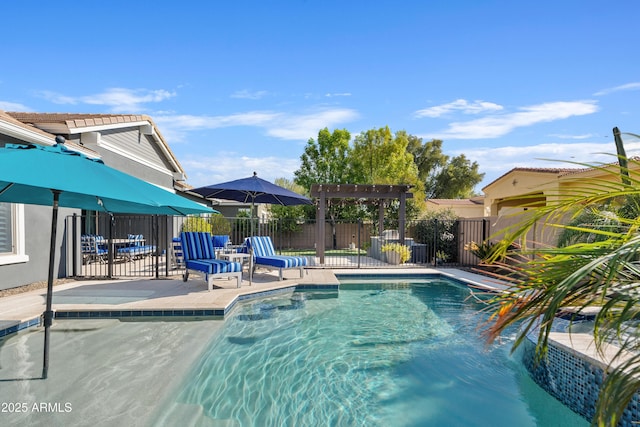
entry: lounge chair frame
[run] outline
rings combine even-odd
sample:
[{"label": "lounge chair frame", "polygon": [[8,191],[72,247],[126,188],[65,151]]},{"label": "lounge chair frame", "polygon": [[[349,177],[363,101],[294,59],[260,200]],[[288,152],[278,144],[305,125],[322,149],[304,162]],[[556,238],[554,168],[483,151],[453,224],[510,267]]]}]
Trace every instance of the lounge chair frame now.
[{"label": "lounge chair frame", "polygon": [[240,263],[216,259],[211,237],[211,233],[201,232],[181,232],[182,252],[184,257],[185,271],[183,278],[184,282],[188,281],[189,271],[197,271],[204,274],[208,286],[208,290],[212,292],[213,286],[213,280],[219,278],[237,279],[237,288],[241,287],[242,279],[242,266]]},{"label": "lounge chair frame", "polygon": [[298,269],[300,273],[300,278],[304,277],[305,268],[308,264],[308,259],[303,256],[293,256],[277,255],[270,236],[253,236],[248,238],[247,247],[249,251],[253,250],[253,266],[252,275],[257,267],[261,267],[271,270],[279,270],[279,281],[284,280],[283,271],[289,269]]}]

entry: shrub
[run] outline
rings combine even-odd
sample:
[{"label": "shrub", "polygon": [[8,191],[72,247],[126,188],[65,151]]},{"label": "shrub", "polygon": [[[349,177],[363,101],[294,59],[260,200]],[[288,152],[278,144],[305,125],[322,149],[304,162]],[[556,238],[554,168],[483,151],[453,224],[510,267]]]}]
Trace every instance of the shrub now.
[{"label": "shrub", "polygon": [[216,214],[208,218],[212,228],[212,234],[217,235],[231,235],[231,225],[230,221],[225,218],[220,214]]},{"label": "shrub", "polygon": [[448,256],[445,258],[452,262],[457,261],[457,250],[458,244],[456,239],[458,220],[458,216],[450,208],[437,211],[431,211],[426,214],[421,221],[417,221],[413,234],[414,239],[417,243],[426,244],[436,248],[437,251],[441,251]]},{"label": "shrub", "polygon": [[487,241],[479,243],[472,241],[464,245],[464,249],[470,252],[479,258],[480,260],[485,261],[489,259],[495,250],[497,248],[493,242]]},{"label": "shrub", "polygon": [[207,218],[197,217],[188,217],[185,221],[182,226],[182,232],[207,232],[212,233],[212,225],[208,222]]},{"label": "shrub", "polygon": [[400,256],[400,262],[401,264],[406,262],[410,259],[411,255],[411,250],[408,246],[398,243],[389,243],[382,245],[381,250],[383,252],[393,251],[398,253]]}]

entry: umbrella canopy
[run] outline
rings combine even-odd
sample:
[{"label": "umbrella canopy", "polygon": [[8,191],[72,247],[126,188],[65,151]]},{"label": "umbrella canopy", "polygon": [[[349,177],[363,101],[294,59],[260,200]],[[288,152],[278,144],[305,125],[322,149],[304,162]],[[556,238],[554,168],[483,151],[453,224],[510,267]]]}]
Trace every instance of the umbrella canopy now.
[{"label": "umbrella canopy", "polygon": [[53,206],[46,304],[46,309],[43,316],[45,329],[43,367],[42,377],[47,378],[48,373],[50,329],[53,321],[52,300],[53,274],[55,259],[55,248],[58,210],[59,206],[116,213],[147,214],[180,214],[211,213],[216,211],[106,166],[101,160],[90,159],[82,154],[66,149],[61,143],[50,147],[30,144],[26,145],[8,144],[0,149],[0,202],[8,202]]},{"label": "umbrella canopy", "polygon": [[304,196],[274,184],[258,177],[255,171],[253,176],[223,183],[211,185],[189,190],[210,199],[213,198],[236,201],[255,204],[256,203],[277,204],[287,206],[294,205],[313,204],[312,200]]},{"label": "umbrella canopy", "polygon": [[0,202],[9,202],[52,206],[52,190],[60,190],[59,206],[114,213],[183,215],[201,213],[213,213],[211,209],[105,165],[101,160],[91,159],[60,144],[51,147],[32,145],[8,145],[0,149]]},{"label": "umbrella canopy", "polygon": [[[251,203],[251,217],[250,221],[251,233],[253,235],[254,223],[254,203],[277,204],[286,206],[299,205],[309,205],[313,204],[312,200],[304,196],[257,177],[257,172],[253,172],[253,176],[245,178],[207,186],[189,190],[206,198],[213,198],[238,201],[245,203]],[[252,273],[253,247],[250,245],[249,270],[249,282],[252,283]]]}]

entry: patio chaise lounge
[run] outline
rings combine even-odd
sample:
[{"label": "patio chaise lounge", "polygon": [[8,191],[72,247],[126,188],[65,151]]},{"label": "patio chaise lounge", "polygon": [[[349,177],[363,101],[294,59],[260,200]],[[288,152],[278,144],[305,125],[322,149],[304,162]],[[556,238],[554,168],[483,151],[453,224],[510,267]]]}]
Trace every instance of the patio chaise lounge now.
[{"label": "patio chaise lounge", "polygon": [[213,287],[213,279],[220,278],[236,278],[237,282],[237,287],[241,287],[242,277],[242,266],[240,263],[216,259],[211,234],[207,232],[181,232],[182,249],[185,266],[185,272],[183,276],[184,281],[188,281],[189,270],[197,271],[205,274],[205,280],[208,285],[208,290],[211,291]]},{"label": "patio chaise lounge", "polygon": [[129,242],[125,246],[117,248],[117,255],[125,258],[130,261],[136,259],[142,258],[155,252],[157,247],[154,245],[149,245],[145,244],[145,240],[143,235],[139,234],[140,235],[129,234],[127,238],[128,238]]},{"label": "patio chaise lounge", "polygon": [[253,269],[259,266],[269,269],[279,269],[279,280],[283,280],[283,270],[288,269],[299,269],[301,279],[304,274],[304,269],[308,264],[308,259],[303,256],[294,256],[276,255],[274,247],[270,236],[253,236],[246,240],[248,250],[253,249],[254,262]]}]

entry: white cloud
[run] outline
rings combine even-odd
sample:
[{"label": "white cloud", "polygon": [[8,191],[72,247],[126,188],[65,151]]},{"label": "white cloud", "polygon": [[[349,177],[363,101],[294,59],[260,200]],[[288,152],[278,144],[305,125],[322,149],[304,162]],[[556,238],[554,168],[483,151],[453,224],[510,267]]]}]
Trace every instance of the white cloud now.
[{"label": "white cloud", "polygon": [[267,134],[281,139],[292,140],[306,140],[312,137],[317,137],[318,131],[326,127],[330,129],[347,122],[357,119],[359,116],[355,110],[349,109],[329,109],[303,115],[294,115],[282,117],[281,119],[267,128]]},{"label": "white cloud", "polygon": [[436,118],[455,111],[460,111],[466,114],[477,114],[490,111],[499,111],[503,109],[503,107],[494,103],[483,101],[476,101],[470,102],[463,99],[457,99],[455,101],[437,106],[419,110],[414,113],[415,117],[420,118],[425,117]]},{"label": "white cloud", "polygon": [[103,105],[109,107],[112,112],[119,112],[134,113],[146,110],[143,104],[154,103],[160,102],[170,98],[176,96],[175,92],[171,92],[164,90],[130,89],[121,88],[110,88],[101,93],[86,96],[74,97],[64,95],[50,91],[42,91],[38,94],[45,99],[56,104],[69,105],[87,104],[92,105]]},{"label": "white cloud", "polygon": [[[478,162],[480,171],[486,174],[483,182],[480,187],[484,186],[515,167],[532,168],[581,168],[582,166],[574,163],[588,164],[611,163],[616,161],[616,148],[613,140],[606,143],[598,142],[570,143],[565,144],[559,143],[548,143],[519,147],[515,146],[466,148],[462,150],[457,150],[446,153],[455,156],[463,153],[469,160]],[[629,157],[640,155],[640,142],[625,141],[625,151]]]},{"label": "white cloud", "polygon": [[180,161],[187,174],[189,184],[193,186],[198,187],[251,176],[254,171],[262,178],[272,182],[277,178],[284,177],[289,179],[293,178],[295,170],[299,168],[300,164],[299,158],[267,157],[251,157],[232,152],[223,152],[211,157],[191,157],[187,155]]},{"label": "white cloud", "polygon": [[0,101],[0,110],[9,111],[23,112],[27,112],[32,111],[31,109],[22,104],[5,101]]},{"label": "white cloud", "polygon": [[629,83],[611,88],[607,88],[599,91],[593,94],[595,96],[601,96],[620,91],[635,90],[640,90],[640,82],[632,82],[634,83]]},{"label": "white cloud", "polygon": [[184,140],[184,132],[205,129],[212,129],[236,126],[246,126],[263,128],[267,135],[286,140],[306,140],[311,137],[315,137],[320,129],[327,127],[331,128],[338,125],[355,119],[359,116],[354,110],[346,109],[329,109],[303,115],[295,115],[266,111],[258,111],[234,114],[226,116],[194,116],[190,115],[160,116],[154,118],[155,122],[161,127],[163,133],[167,138],[172,137],[171,142]]},{"label": "white cloud", "polygon": [[550,134],[549,137],[553,137],[561,139],[568,139],[579,140],[591,138],[595,136],[596,135],[590,134],[575,135],[565,134]]},{"label": "white cloud", "polygon": [[448,139],[480,139],[495,138],[503,136],[517,128],[529,126],[539,123],[565,119],[570,117],[591,114],[599,110],[595,101],[585,101],[561,102],[553,102],[524,107],[518,112],[499,115],[493,115],[465,122],[451,122],[447,130],[430,135],[426,135],[425,138]]},{"label": "white cloud", "polygon": [[348,92],[343,92],[345,93],[329,93],[325,94],[325,97],[348,97],[352,95],[352,94]]},{"label": "white cloud", "polygon": [[68,105],[66,104],[74,105],[79,103],[79,99],[60,94],[55,92],[49,91],[38,91],[37,95],[55,104],[61,104]]},{"label": "white cloud", "polygon": [[261,91],[256,91],[252,92],[246,89],[244,90],[237,91],[232,94],[231,93],[231,98],[246,99],[248,99],[257,100],[262,98],[268,94],[268,92],[263,90]]},{"label": "white cloud", "polygon": [[274,120],[280,116],[280,113],[275,113],[266,111],[262,112],[258,111],[256,112],[250,112],[233,114],[225,116],[206,116],[184,115],[170,115],[158,116],[154,119],[157,124],[163,123],[163,127],[168,127],[176,129],[187,130],[212,129],[234,126],[257,126],[264,125]]}]

